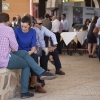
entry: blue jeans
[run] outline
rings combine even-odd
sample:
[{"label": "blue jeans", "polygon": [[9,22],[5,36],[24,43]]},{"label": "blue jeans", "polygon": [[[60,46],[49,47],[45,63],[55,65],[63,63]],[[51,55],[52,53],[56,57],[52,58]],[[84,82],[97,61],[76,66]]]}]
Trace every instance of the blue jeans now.
[{"label": "blue jeans", "polygon": [[38,75],[39,75],[45,71],[45,70],[38,65],[34,60],[27,52],[28,51],[21,50],[19,51],[15,51],[17,52],[11,53],[11,55],[10,60],[9,60],[7,68],[12,70],[15,69],[22,69],[21,76],[21,93],[25,93],[28,92],[29,77],[30,75],[30,68]]}]

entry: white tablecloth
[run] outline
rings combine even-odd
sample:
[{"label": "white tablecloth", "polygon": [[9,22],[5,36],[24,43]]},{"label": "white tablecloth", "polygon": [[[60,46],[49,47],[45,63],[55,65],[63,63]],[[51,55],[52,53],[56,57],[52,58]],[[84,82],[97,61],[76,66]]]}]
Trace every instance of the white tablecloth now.
[{"label": "white tablecloth", "polygon": [[87,40],[87,33],[89,32],[84,31],[82,32],[63,32],[61,33],[61,37],[62,37],[66,45],[68,45],[75,37],[76,35],[78,39],[78,40],[81,44],[82,46],[85,40],[86,38]]}]

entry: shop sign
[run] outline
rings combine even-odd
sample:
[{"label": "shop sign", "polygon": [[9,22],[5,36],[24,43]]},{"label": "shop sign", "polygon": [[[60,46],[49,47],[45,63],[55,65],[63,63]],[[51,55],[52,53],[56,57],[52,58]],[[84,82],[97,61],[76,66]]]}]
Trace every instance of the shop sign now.
[{"label": "shop sign", "polygon": [[2,3],[2,10],[10,10],[10,4],[8,3]]},{"label": "shop sign", "polygon": [[38,4],[39,2],[39,0],[33,0],[34,5],[35,4]]}]

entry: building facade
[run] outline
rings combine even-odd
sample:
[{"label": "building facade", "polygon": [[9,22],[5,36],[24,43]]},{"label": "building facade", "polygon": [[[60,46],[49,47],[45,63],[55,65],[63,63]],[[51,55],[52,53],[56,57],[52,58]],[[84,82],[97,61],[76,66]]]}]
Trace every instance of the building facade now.
[{"label": "building facade", "polygon": [[[21,17],[26,13],[30,14],[35,17],[44,17],[44,15],[46,12],[46,2],[49,0],[38,0],[39,3],[35,4],[34,5],[34,1],[38,1],[36,0],[0,0],[0,5],[2,1],[3,5],[2,13],[3,12],[5,12],[9,14],[11,19],[9,20],[13,19],[11,18],[17,15],[20,15]],[[96,6],[99,0],[92,0],[92,8],[93,7],[95,7],[95,4]],[[90,3],[91,0],[85,0],[86,7],[87,6],[91,6],[91,1]],[[58,0],[60,1],[62,0]]]}]

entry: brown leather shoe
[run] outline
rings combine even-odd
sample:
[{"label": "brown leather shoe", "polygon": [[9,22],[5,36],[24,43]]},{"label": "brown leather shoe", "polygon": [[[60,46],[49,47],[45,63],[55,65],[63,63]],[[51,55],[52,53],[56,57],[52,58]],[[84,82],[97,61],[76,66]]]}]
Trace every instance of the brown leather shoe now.
[{"label": "brown leather shoe", "polygon": [[54,73],[57,74],[62,75],[66,75],[64,74],[66,73],[61,70],[58,70]]},{"label": "brown leather shoe", "polygon": [[37,83],[39,82],[35,83],[31,83],[30,86],[31,87],[33,88],[37,86],[41,86],[41,83]]},{"label": "brown leather shoe", "polygon": [[31,76],[30,87],[33,88],[36,86],[41,86],[41,83],[37,82],[37,76]]},{"label": "brown leather shoe", "polygon": [[42,86],[37,86],[35,89],[36,92],[41,93],[46,93],[46,89],[45,91]]}]

